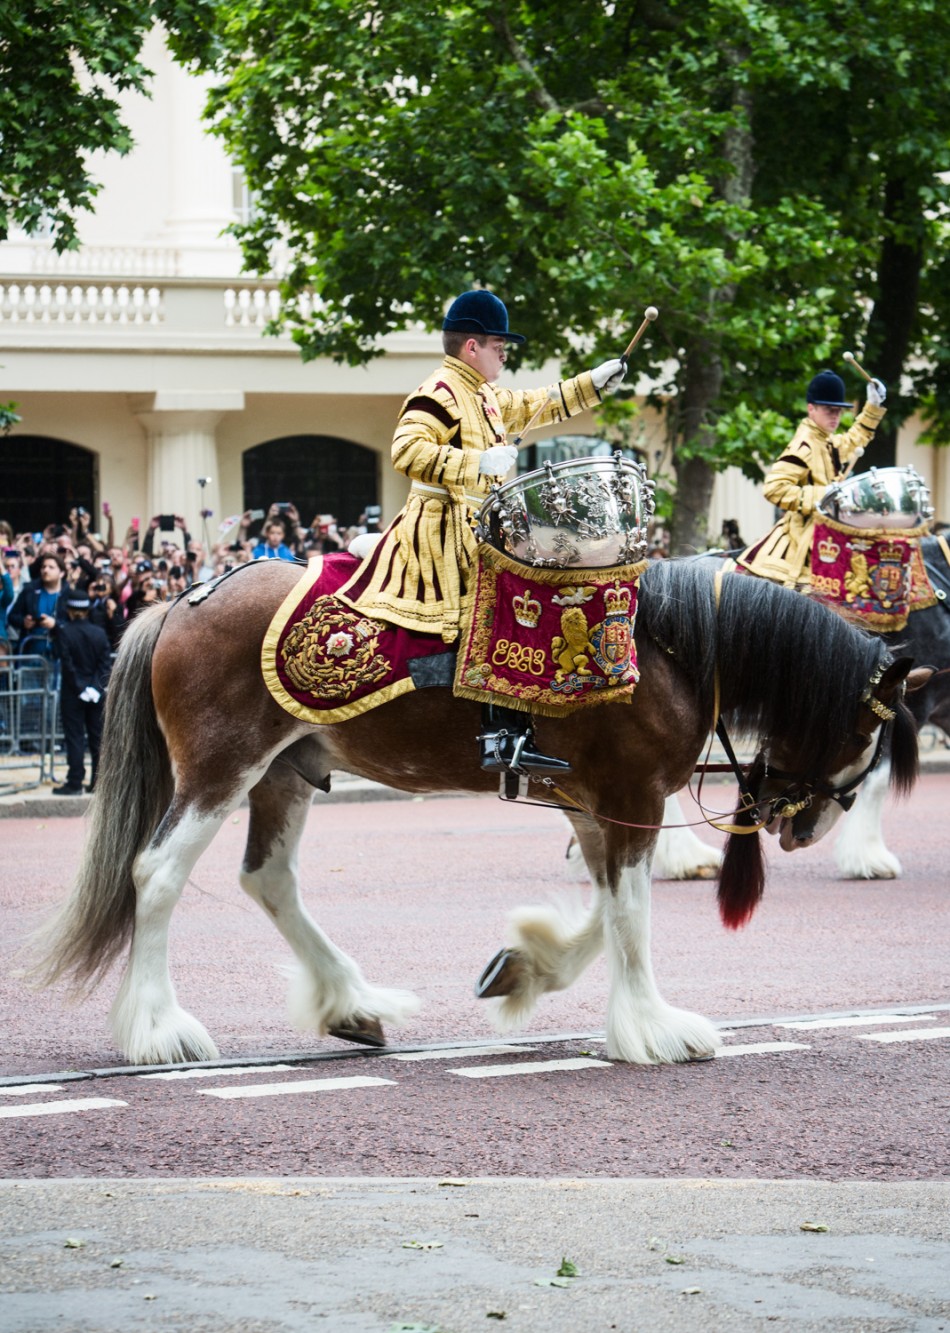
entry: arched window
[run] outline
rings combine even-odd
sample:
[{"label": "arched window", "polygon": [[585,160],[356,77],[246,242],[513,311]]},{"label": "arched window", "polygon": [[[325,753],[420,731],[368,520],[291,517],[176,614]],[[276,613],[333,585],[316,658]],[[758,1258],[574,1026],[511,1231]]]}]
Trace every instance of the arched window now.
[{"label": "arched window", "polygon": [[273,502],[291,502],[297,507],[303,525],[309,525],[316,514],[332,514],[341,527],[354,526],[367,506],[378,503],[378,460],[375,451],[343,439],[321,435],[294,435],[264,442],[246,451],[243,456],[243,496],[245,508],[267,510]]},{"label": "arched window", "polygon": [[18,433],[0,437],[0,517],[8,519],[16,532],[41,532],[49,523],[65,523],[72,508],[84,508],[91,514],[90,531],[100,531],[102,526],[97,504],[98,480],[98,456],[90,450],[56,438]]}]

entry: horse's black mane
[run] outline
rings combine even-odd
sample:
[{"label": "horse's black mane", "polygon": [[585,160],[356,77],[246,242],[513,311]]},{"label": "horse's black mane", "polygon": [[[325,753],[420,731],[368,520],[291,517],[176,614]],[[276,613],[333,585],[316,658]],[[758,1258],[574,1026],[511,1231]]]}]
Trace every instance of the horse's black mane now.
[{"label": "horse's black mane", "polygon": [[890,658],[884,643],[807,597],[751,575],[724,574],[718,608],[713,585],[719,562],[686,558],[654,561],[641,577],[636,632],[638,644],[648,636],[670,653],[695,688],[700,705],[713,722],[715,670],[718,664],[722,717],[730,729],[757,742],[767,737],[794,736],[819,771],[823,771],[853,726],[857,704],[879,662]]}]

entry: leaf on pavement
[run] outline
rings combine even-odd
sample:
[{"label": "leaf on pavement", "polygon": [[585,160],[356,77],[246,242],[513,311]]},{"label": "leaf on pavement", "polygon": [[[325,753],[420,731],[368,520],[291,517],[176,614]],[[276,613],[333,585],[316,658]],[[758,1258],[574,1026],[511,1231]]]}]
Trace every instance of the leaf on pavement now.
[{"label": "leaf on pavement", "polygon": [[557,1272],[557,1277],[575,1277],[579,1275],[579,1270],[573,1262],[562,1256],[561,1264]]},{"label": "leaf on pavement", "polygon": [[807,1232],[812,1232],[821,1233],[828,1232],[829,1227],[823,1223],[808,1221],[800,1224],[800,1230]]},{"label": "leaf on pavement", "polygon": [[443,1242],[435,1241],[425,1241],[411,1240],[402,1243],[402,1248],[406,1248],[418,1250],[431,1250],[443,1248]]}]

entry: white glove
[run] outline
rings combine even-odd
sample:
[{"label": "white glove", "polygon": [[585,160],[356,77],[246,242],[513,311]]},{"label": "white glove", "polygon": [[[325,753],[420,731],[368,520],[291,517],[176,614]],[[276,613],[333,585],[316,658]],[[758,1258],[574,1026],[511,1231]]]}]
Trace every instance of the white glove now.
[{"label": "white glove", "polygon": [[887,392],[886,387],[883,382],[875,378],[868,382],[866,393],[867,402],[872,405],[877,406],[882,406],[886,399]]},{"label": "white glove", "polygon": [[101,696],[100,691],[89,685],[78,695],[81,701],[94,704],[98,702]]},{"label": "white glove", "polygon": [[623,381],[626,373],[626,365],[623,360],[616,358],[605,362],[593,369],[590,373],[595,388],[602,392],[613,393]]},{"label": "white glove", "polygon": [[505,475],[516,461],[518,451],[513,445],[499,445],[487,448],[481,455],[478,473],[499,476]]}]

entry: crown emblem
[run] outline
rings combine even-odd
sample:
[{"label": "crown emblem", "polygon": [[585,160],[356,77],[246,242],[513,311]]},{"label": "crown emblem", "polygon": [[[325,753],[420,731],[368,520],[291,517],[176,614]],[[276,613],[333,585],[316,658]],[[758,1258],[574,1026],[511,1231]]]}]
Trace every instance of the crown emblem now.
[{"label": "crown emblem", "polygon": [[609,616],[629,615],[631,603],[631,592],[629,588],[616,583],[613,588],[608,588],[605,592],[605,601],[606,611]]},{"label": "crown emblem", "polygon": [[904,549],[901,543],[892,540],[881,543],[878,549],[878,560],[882,563],[887,563],[904,564]]},{"label": "crown emblem", "polygon": [[529,628],[537,627],[542,611],[541,603],[532,597],[529,589],[526,589],[523,595],[513,597],[512,603],[515,619],[519,625]]},{"label": "crown emblem", "polygon": [[830,535],[824,537],[818,544],[818,551],[819,559],[822,563],[833,564],[838,558],[841,552],[841,546],[837,544]]}]

